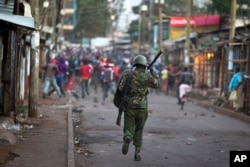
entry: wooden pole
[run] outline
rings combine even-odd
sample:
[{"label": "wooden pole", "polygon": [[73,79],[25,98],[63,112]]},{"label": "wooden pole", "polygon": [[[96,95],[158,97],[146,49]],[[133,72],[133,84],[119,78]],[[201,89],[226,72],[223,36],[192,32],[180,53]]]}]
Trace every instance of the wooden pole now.
[{"label": "wooden pole", "polygon": [[65,8],[66,0],[63,0],[62,5],[62,9],[63,13],[61,17],[61,26],[60,33],[60,37],[63,37],[64,35],[64,28],[63,30],[65,18],[65,12],[64,14],[65,10],[64,12]]},{"label": "wooden pole", "polygon": [[236,12],[237,0],[231,0],[231,23],[229,24],[231,24],[230,28],[231,26],[230,31],[230,42],[232,42],[235,35],[235,26]]},{"label": "wooden pole", "polygon": [[233,46],[231,44],[233,41],[235,34],[235,24],[236,14],[236,10],[237,0],[231,0],[231,18],[230,16],[231,20],[230,27],[231,27],[229,31],[230,31],[229,34],[229,46],[228,61],[228,70],[233,70],[233,61],[232,63],[233,57]]},{"label": "wooden pole", "polygon": [[[161,0],[158,0],[158,25],[159,23],[158,28],[159,26],[158,35],[158,40],[159,50],[162,50],[162,11]],[[163,55],[162,57],[164,57]]]},{"label": "wooden pole", "polygon": [[[28,102],[29,109],[28,113],[29,117],[37,117],[38,96],[39,84],[39,39],[40,41],[39,31],[33,31],[32,36],[31,43],[30,68],[30,82],[29,87],[30,85],[29,96],[29,104]],[[35,26],[37,30],[39,27],[39,1],[31,1],[31,3],[32,15],[34,16]]]},{"label": "wooden pole", "polygon": [[142,15],[141,6],[139,10],[140,11],[140,13],[139,11],[140,16],[138,20],[139,24],[138,22],[138,53],[142,52],[141,51],[140,47],[141,49],[141,26],[142,18],[141,20]]},{"label": "wooden pole", "polygon": [[187,13],[187,19],[186,34],[186,42],[184,57],[184,64],[187,65],[190,63],[189,55],[190,45],[190,41],[191,25],[191,17],[192,13],[191,15],[192,5],[192,0],[188,0]]},{"label": "wooden pole", "polygon": [[145,36],[144,32],[145,26],[145,11],[140,12],[142,13],[141,16],[142,14],[141,28],[141,46],[143,49],[143,54],[144,52],[145,41],[144,43]]},{"label": "wooden pole", "polygon": [[[229,50],[227,60],[227,66],[228,64],[227,70],[228,68],[227,72],[228,72],[225,79],[226,80],[225,84],[228,85],[230,77],[230,72],[234,71],[233,70],[233,62],[232,62],[234,54],[233,56],[233,46],[231,45],[231,41],[232,43],[235,35],[235,24],[236,14],[236,10],[237,0],[231,0],[231,19],[229,36]],[[226,89],[226,86],[225,87]]]},{"label": "wooden pole", "polygon": [[57,49],[56,42],[57,44],[56,37],[56,23],[57,11],[56,0],[53,0],[51,1],[52,5],[52,12],[53,10],[52,15],[52,26],[53,30],[52,37],[52,41],[55,51],[57,51]]}]

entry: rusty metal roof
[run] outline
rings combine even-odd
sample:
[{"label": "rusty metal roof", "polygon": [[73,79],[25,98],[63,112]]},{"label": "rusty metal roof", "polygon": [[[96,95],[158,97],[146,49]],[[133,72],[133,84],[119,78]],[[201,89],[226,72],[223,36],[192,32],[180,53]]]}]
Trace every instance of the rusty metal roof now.
[{"label": "rusty metal roof", "polygon": [[14,0],[8,0],[8,4],[7,2],[6,4],[4,0],[1,0],[0,3],[0,11],[1,13],[5,13],[12,14],[13,13],[14,5]]}]

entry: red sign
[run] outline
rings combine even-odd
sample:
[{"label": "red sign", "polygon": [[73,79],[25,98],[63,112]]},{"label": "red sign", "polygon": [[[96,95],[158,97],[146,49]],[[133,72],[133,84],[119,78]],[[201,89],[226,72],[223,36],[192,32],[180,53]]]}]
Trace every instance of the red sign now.
[{"label": "red sign", "polygon": [[[191,17],[190,22],[191,26],[197,26],[214,25],[218,25],[220,21],[220,16],[218,15],[206,15],[204,16],[199,16]],[[175,27],[185,27],[187,24],[187,17],[171,17],[170,20],[170,26]]]}]

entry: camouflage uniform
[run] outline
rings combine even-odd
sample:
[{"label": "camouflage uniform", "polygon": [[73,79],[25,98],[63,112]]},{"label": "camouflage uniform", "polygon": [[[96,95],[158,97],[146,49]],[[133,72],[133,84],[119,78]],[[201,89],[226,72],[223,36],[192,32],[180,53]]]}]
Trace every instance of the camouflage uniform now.
[{"label": "camouflage uniform", "polygon": [[[123,128],[124,135],[124,139],[128,138],[133,141],[134,146],[139,149],[142,145],[142,135],[144,126],[148,116],[147,107],[148,103],[147,98],[147,96],[149,93],[148,87],[154,88],[158,88],[160,86],[160,82],[159,78],[155,72],[151,71],[147,73],[146,74],[145,69],[140,68],[136,68],[136,69],[132,71],[131,80],[130,84],[129,85],[125,102],[124,107],[124,130]],[[123,91],[125,87],[126,80],[129,76],[131,71],[127,70],[123,72],[120,83],[118,89],[121,91]]]}]

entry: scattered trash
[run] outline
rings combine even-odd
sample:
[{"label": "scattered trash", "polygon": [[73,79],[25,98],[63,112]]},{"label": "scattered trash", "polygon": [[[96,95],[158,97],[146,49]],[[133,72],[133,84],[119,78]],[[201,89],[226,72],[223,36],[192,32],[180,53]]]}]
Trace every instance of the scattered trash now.
[{"label": "scattered trash", "polygon": [[74,96],[77,100],[79,97],[80,96],[76,93],[77,92],[71,91],[73,98]]},{"label": "scattered trash", "polygon": [[23,135],[19,135],[17,136],[18,140],[23,140],[21,141],[26,140],[26,137],[21,136]]},{"label": "scattered trash", "polygon": [[15,130],[19,131],[21,128],[20,124],[14,124],[16,125],[12,125],[8,127],[8,130]]},{"label": "scattered trash", "polygon": [[23,125],[23,128],[28,129],[33,129],[35,127],[32,125]]},{"label": "scattered trash", "polygon": [[11,118],[7,117],[1,117],[0,120],[0,129],[14,130],[18,130],[18,132],[21,128],[20,124],[15,124],[13,120]]},{"label": "scattered trash", "polygon": [[76,146],[80,146],[80,139],[76,137],[74,140],[74,142]]},{"label": "scattered trash", "polygon": [[84,153],[84,149],[82,148],[81,148],[77,150],[78,155],[79,154],[83,154]]},{"label": "scattered trash", "polygon": [[39,114],[39,118],[43,118],[44,116],[41,114]]},{"label": "scattered trash", "polygon": [[183,140],[183,142],[187,145],[192,145],[191,142]]},{"label": "scattered trash", "polygon": [[76,152],[79,154],[85,154],[83,155],[88,156],[89,154],[93,154],[93,152],[92,152],[87,149],[79,148]]},{"label": "scattered trash", "polygon": [[199,136],[204,137],[204,136],[208,136],[208,134],[206,133],[200,133]]},{"label": "scattered trash", "polygon": [[80,122],[80,118],[78,116],[74,115],[72,118],[73,122],[75,123],[79,123]]},{"label": "scattered trash", "polygon": [[78,108],[76,108],[72,109],[73,112],[78,113],[82,113],[83,110],[82,110]]},{"label": "scattered trash", "polygon": [[106,119],[104,117],[100,117],[97,119],[104,120]]}]

